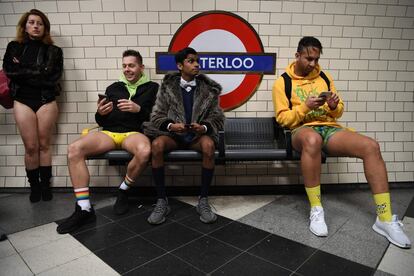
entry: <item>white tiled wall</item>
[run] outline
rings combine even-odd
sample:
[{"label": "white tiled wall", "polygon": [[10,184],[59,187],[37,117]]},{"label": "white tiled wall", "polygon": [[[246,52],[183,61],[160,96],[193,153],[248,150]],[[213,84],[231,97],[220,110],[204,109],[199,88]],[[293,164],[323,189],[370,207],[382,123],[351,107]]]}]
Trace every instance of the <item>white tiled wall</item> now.
[{"label": "white tiled wall", "polygon": [[[197,13],[215,9],[233,12],[249,21],[259,34],[266,52],[277,52],[277,75],[281,74],[293,57],[299,38],[305,35],[313,35],[319,37],[325,47],[320,64],[334,76],[336,85],[346,103],[346,111],[341,122],[379,141],[387,167],[390,181],[414,181],[414,0],[323,0],[316,1],[200,0],[129,0],[17,1],[0,0],[0,55],[2,59],[7,44],[15,36],[15,26],[21,14],[34,7],[46,12],[52,24],[52,33],[57,45],[63,48],[65,59],[65,67],[62,94],[59,98],[60,114],[53,142],[54,186],[71,186],[68,172],[66,155],[67,145],[78,137],[82,128],[94,124],[96,94],[120,76],[120,57],[123,50],[133,48],[141,51],[149,78],[159,82],[163,76],[155,74],[155,51],[167,51],[170,40],[182,23]],[[297,162],[253,162],[246,164],[230,164],[216,167],[215,185],[271,185],[296,184],[301,182],[300,169]],[[0,187],[27,187],[24,168],[24,149],[11,112],[0,107]],[[361,161],[354,158],[330,158],[322,169],[322,183],[341,183],[366,182]],[[257,92],[247,103],[226,114],[230,117],[273,116],[273,106],[271,100],[271,87],[276,76],[265,75]],[[117,186],[125,172],[125,167],[107,166],[106,161],[90,161],[91,186]],[[169,185],[199,185],[199,164],[180,165],[171,164],[167,172]],[[142,185],[151,185],[151,174],[148,168],[139,180]]]}]

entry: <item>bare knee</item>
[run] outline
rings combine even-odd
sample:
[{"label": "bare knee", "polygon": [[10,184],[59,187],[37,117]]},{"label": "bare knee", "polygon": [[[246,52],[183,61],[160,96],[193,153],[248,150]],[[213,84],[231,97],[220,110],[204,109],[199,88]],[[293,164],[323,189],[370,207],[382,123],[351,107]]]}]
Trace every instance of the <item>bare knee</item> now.
[{"label": "bare knee", "polygon": [[85,157],[83,153],[82,148],[79,142],[72,142],[68,147],[68,157],[69,161],[73,161],[81,159]]},{"label": "bare knee", "polygon": [[50,144],[46,142],[41,142],[39,146],[39,151],[44,153],[49,152],[50,148]]},{"label": "bare knee", "polygon": [[142,163],[146,163],[149,161],[151,154],[151,147],[149,143],[148,144],[144,143],[146,144],[139,144],[135,150],[134,155],[135,158],[139,158],[137,159]]},{"label": "bare knee", "polygon": [[26,144],[25,145],[25,153],[30,156],[33,156],[38,154],[39,152],[39,145],[36,143],[28,143]]},{"label": "bare knee", "polygon": [[153,157],[158,157],[163,156],[165,148],[165,144],[162,140],[158,139],[155,139],[152,143],[151,148],[151,152]]},{"label": "bare knee", "polygon": [[313,152],[317,152],[319,153],[322,147],[322,138],[320,135],[316,134],[309,134],[302,138],[301,144],[302,148],[302,151]]},{"label": "bare knee", "polygon": [[382,158],[379,144],[377,141],[369,137],[367,137],[362,144],[361,158],[365,158],[369,156],[374,156],[380,158]]}]

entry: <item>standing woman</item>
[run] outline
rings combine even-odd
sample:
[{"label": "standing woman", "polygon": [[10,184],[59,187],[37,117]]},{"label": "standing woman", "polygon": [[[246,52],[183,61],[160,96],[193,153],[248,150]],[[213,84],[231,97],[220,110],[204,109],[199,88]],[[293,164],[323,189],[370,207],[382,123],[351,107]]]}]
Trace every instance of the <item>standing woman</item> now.
[{"label": "standing woman", "polygon": [[59,93],[58,81],[62,75],[63,65],[63,57],[62,50],[53,44],[50,34],[50,22],[44,13],[36,9],[32,9],[21,17],[18,23],[16,39],[8,44],[3,61],[3,69],[11,81],[10,86],[14,100],[14,117],[25,147],[25,164],[27,176],[31,187],[30,202],[38,202],[41,198],[46,201],[53,199],[50,187],[51,171],[51,150],[50,146],[52,134],[58,115],[58,108],[55,98]]}]

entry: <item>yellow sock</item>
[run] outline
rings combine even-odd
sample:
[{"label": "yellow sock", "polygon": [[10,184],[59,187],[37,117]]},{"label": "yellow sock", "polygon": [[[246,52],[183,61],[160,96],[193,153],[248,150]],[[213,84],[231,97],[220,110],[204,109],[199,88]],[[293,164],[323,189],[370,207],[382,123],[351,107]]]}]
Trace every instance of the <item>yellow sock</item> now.
[{"label": "yellow sock", "polygon": [[392,220],[392,215],[390,198],[390,194],[391,193],[387,192],[385,193],[375,194],[373,195],[375,203],[376,203],[376,209],[377,217],[378,215],[380,221],[386,221],[388,222]]},{"label": "yellow sock", "polygon": [[305,187],[306,192],[311,205],[311,208],[317,206],[322,206],[321,201],[321,196],[320,185],[317,185],[319,186],[308,188],[309,187]]}]

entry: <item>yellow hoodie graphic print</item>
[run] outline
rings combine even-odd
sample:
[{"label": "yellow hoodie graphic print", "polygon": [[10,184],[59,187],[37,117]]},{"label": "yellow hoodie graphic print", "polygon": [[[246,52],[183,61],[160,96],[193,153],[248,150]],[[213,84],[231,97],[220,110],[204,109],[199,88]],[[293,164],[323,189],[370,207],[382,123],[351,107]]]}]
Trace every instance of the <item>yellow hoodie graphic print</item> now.
[{"label": "yellow hoodie graphic print", "polygon": [[[341,98],[335,110],[331,110],[327,103],[314,110],[309,109],[305,103],[306,99],[310,96],[318,96],[321,92],[328,91],[329,89],[324,79],[319,74],[321,70],[318,64],[313,71],[305,77],[298,76],[294,72],[295,61],[286,68],[287,74],[291,77],[292,81],[291,101],[292,105],[291,110],[289,107],[289,101],[285,93],[285,87],[284,80],[281,76],[274,82],[272,95],[276,120],[281,125],[293,129],[303,125],[326,125],[340,127],[342,127],[335,121],[342,115],[344,106]],[[331,76],[327,73],[325,73],[330,81],[330,89],[333,93],[337,93]]]}]

